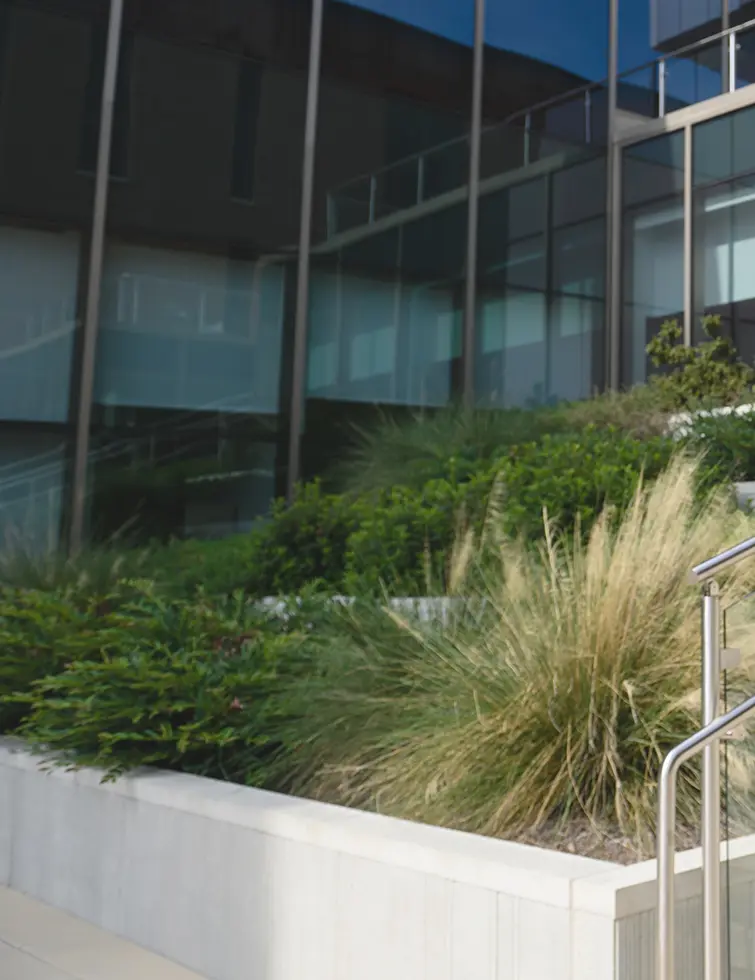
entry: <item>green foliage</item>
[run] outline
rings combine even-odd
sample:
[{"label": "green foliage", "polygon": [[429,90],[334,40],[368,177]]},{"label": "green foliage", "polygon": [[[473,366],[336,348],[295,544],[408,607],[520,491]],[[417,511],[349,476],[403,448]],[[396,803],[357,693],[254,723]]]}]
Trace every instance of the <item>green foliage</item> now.
[{"label": "green foliage", "polygon": [[[342,629],[324,646],[320,671],[295,684],[291,695],[300,710],[292,712],[279,741],[298,750],[280,761],[280,786],[315,798],[510,839],[553,827],[585,823],[598,837],[605,830],[629,839],[645,857],[652,853],[656,798],[654,781],[665,753],[697,726],[699,711],[698,596],[687,580],[687,570],[705,555],[717,553],[751,533],[751,519],[734,511],[720,494],[697,507],[693,464],[679,458],[651,488],[639,489],[619,523],[605,518],[594,524],[589,539],[549,539],[538,548],[494,537],[466,562],[476,572],[461,590],[477,614],[455,617],[445,628],[403,617],[364,601],[342,611]],[[699,773],[691,766],[679,780],[679,814],[689,828],[699,821]],[[755,651],[750,623],[735,638],[743,653],[743,670],[730,681],[737,692],[751,688]],[[744,563],[726,573],[726,594],[736,601],[752,589],[753,571]],[[732,763],[732,792],[749,788],[749,766]]]},{"label": "green foliage", "polygon": [[0,591],[0,708],[0,732],[7,732],[15,728],[26,714],[25,706],[6,700],[12,695],[28,691],[35,680],[61,671],[68,661],[79,656],[87,656],[91,648],[91,639],[100,609],[96,600],[76,604],[66,593],[25,590],[3,587]]},{"label": "green foliage", "polygon": [[[479,532],[485,519],[496,521],[501,533],[535,542],[542,538],[544,510],[552,524],[567,532],[578,525],[586,534],[607,503],[621,513],[633,496],[642,476],[651,481],[669,464],[674,448],[671,440],[659,437],[643,440],[634,439],[612,429],[587,428],[579,438],[566,435],[544,436],[540,441],[511,448],[507,456],[481,468],[463,483],[440,480],[426,484],[419,493],[402,487],[380,496],[373,509],[348,539],[346,572],[350,592],[374,591],[385,585],[394,593],[419,594],[447,589],[447,563],[454,541],[465,527]],[[492,512],[489,504],[495,486],[497,507]]]},{"label": "green foliage", "polygon": [[653,480],[668,465],[674,450],[672,441],[663,437],[639,440],[612,429],[588,428],[578,436],[546,436],[540,443],[514,448],[499,470],[503,496],[502,508],[505,533],[535,541],[542,536],[543,513],[547,512],[548,520],[565,532],[579,525],[586,534],[607,503],[621,512],[632,499],[640,479]]},{"label": "green foliage", "polygon": [[436,410],[426,410],[407,419],[386,418],[374,428],[360,431],[358,444],[351,454],[335,471],[336,482],[349,494],[371,494],[400,486],[419,490],[434,480],[463,481],[514,445],[536,441],[545,434],[565,430],[568,421],[550,409],[525,410],[473,409],[456,405]]},{"label": "green foliage", "polygon": [[693,418],[687,428],[686,441],[695,450],[704,456],[706,466],[719,482],[755,480],[755,414],[749,411],[741,414],[734,412],[723,415],[700,413]]},{"label": "green foliage", "polygon": [[217,540],[176,540],[164,546],[155,546],[147,554],[142,567],[143,576],[152,578],[162,591],[169,595],[191,597],[199,590],[209,595],[229,595],[245,586],[253,575],[258,552],[258,531],[231,536]]},{"label": "green foliage", "polygon": [[628,435],[641,439],[663,435],[667,432],[669,414],[674,410],[674,404],[665,391],[653,384],[641,384],[621,392],[609,391],[581,401],[561,405],[555,410],[562,418],[565,429],[576,436],[589,426],[597,428],[611,428]]},{"label": "green foliage", "polygon": [[0,585],[23,589],[39,589],[49,591],[68,590],[83,596],[106,593],[124,579],[148,574],[152,558],[148,549],[128,549],[114,545],[89,548],[75,556],[68,556],[62,551],[50,553],[30,550],[19,544],[6,546],[0,553]]},{"label": "green foliage", "polygon": [[337,591],[343,585],[349,537],[371,511],[370,502],[341,495],[324,493],[319,480],[298,489],[295,499],[289,507],[283,499],[275,503],[270,521],[255,537],[255,553],[253,567],[249,568],[244,583],[246,590],[259,596],[294,594],[308,583],[323,582]]},{"label": "green foliage", "polygon": [[755,371],[738,359],[737,351],[730,340],[721,336],[721,322],[718,316],[705,316],[702,321],[702,327],[708,339],[693,347],[679,343],[683,332],[677,320],[668,320],[661,327],[658,334],[647,346],[647,352],[656,367],[665,368],[669,372],[653,378],[653,384],[665,393],[675,408],[691,408],[705,401],[725,405],[736,403],[755,383]]},{"label": "green foliage", "polygon": [[165,600],[144,587],[126,601],[104,609],[99,619],[92,621],[89,642],[57,673],[39,677],[9,700],[29,711],[19,730],[33,745],[59,752],[61,761],[101,767],[110,777],[137,766],[154,765],[236,781],[249,782],[263,781],[265,757],[273,749],[267,732],[285,710],[288,683],[311,636],[303,624],[315,615],[309,608],[289,610],[288,616],[271,618],[240,596],[222,602]]}]

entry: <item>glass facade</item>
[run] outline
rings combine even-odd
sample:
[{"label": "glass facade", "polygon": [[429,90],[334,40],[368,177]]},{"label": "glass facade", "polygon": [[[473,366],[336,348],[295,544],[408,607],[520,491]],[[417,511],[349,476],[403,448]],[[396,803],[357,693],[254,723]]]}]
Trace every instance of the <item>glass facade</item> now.
[{"label": "glass facade", "polygon": [[[751,32],[737,37],[734,89],[746,95],[740,113],[685,127],[623,141],[611,127],[607,77],[608,0],[536,0],[522,8],[497,0],[175,0],[122,0],[107,175],[102,168],[100,136],[110,19],[120,0],[0,0],[0,534],[49,549],[67,535],[73,512],[91,540],[122,533],[137,541],[187,536],[212,537],[249,529],[296,480],[326,472],[361,427],[380,415],[432,410],[456,400],[483,406],[530,406],[587,396],[618,379],[608,375],[609,312],[619,289],[621,382],[646,377],[645,343],[663,317],[718,312],[743,352],[755,358],[748,281],[755,146],[746,88],[754,78]],[[719,41],[679,57],[666,56],[666,110],[717,95],[726,84]],[[667,43],[654,30],[655,6],[619,4],[619,69],[629,69]],[[635,123],[658,112],[658,70],[647,81],[618,79],[618,109]],[[612,134],[622,153],[621,216],[607,216]],[[618,222],[622,281],[609,292],[608,270]],[[87,370],[90,335],[94,338],[94,372]],[[105,207],[94,207],[98,175]]]},{"label": "glass facade", "polygon": [[474,0],[457,0],[453,10],[430,0],[403,8],[385,1],[353,3],[325,0],[316,152],[304,418],[301,442],[301,474],[306,477],[322,471],[353,437],[355,424],[368,422],[377,413],[445,405],[458,391],[467,210],[463,202],[468,184],[474,14]]},{"label": "glass facade", "polygon": [[281,488],[287,429],[281,417],[281,371],[293,312],[300,199],[310,7],[308,0],[251,0],[207,4],[184,0],[167,5],[125,0],[119,88],[128,97],[115,107],[114,134],[123,133],[124,148],[109,193],[90,442],[89,526],[94,537],[108,537],[123,528],[139,540],[176,535],[214,536],[248,529]]}]

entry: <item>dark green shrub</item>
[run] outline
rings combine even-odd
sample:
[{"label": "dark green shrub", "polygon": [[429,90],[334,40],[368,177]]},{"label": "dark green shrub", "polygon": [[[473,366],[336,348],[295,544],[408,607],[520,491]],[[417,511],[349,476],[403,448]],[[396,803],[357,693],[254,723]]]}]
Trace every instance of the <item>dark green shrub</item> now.
[{"label": "dark green shrub", "polygon": [[[373,591],[384,584],[393,592],[444,590],[448,557],[460,530],[468,527],[479,533],[486,518],[497,521],[502,533],[536,542],[542,538],[544,512],[556,529],[569,532],[578,524],[586,535],[607,503],[621,513],[633,497],[640,479],[654,480],[668,464],[674,451],[674,441],[661,437],[638,440],[611,429],[588,428],[578,437],[563,435],[545,436],[538,442],[511,448],[506,457],[483,466],[466,482],[434,481],[418,492],[402,487],[382,496],[348,541],[347,578],[350,592]],[[495,510],[489,509],[492,487],[497,487]]]},{"label": "dark green shrub", "polygon": [[749,413],[737,414],[733,412],[725,415],[699,414],[693,418],[686,430],[685,440],[689,446],[703,455],[705,468],[716,476],[719,482],[743,480],[755,480],[755,414]]},{"label": "dark green shrub", "polygon": [[359,442],[348,458],[335,469],[335,482],[347,492],[354,494],[373,494],[400,486],[421,490],[427,483],[437,480],[464,481],[514,445],[536,441],[545,434],[563,431],[568,427],[568,420],[560,413],[547,408],[533,410],[466,408],[462,406],[450,406],[436,410],[426,410],[407,419],[386,418],[380,425],[359,431]]},{"label": "dark green shrub", "polygon": [[257,596],[294,594],[307,584],[319,581],[338,591],[343,585],[349,536],[361,526],[373,507],[368,501],[343,495],[325,493],[320,483],[316,481],[299,489],[290,507],[283,500],[276,502],[270,521],[255,536],[253,565],[247,571],[244,584],[247,591]]},{"label": "dark green shrub", "polygon": [[428,482],[421,491],[400,487],[382,494],[360,525],[349,537],[345,573],[346,591],[350,594],[380,591],[385,585],[393,594],[420,595],[444,590],[446,555],[453,542],[456,531],[464,521],[464,489],[459,485],[443,479]]},{"label": "dark green shrub", "polygon": [[98,766],[112,776],[140,765],[156,765],[235,781],[252,782],[263,780],[265,756],[273,749],[266,731],[285,709],[288,678],[293,676],[307,642],[314,642],[304,622],[316,616],[308,606],[290,611],[288,617],[270,617],[250,602],[239,597],[219,603],[161,600],[148,589],[94,622],[93,641],[85,655],[69,661],[61,672],[33,681],[29,692],[15,698],[29,712],[19,732],[34,745],[59,752],[62,761]]},{"label": "dark green shrub", "polygon": [[170,595],[191,597],[200,589],[209,595],[228,595],[246,586],[254,570],[258,548],[257,531],[216,540],[194,540],[174,541],[167,545],[154,548],[149,552],[143,566],[142,574],[154,580],[161,590]]},{"label": "dark green shrub", "polygon": [[752,387],[755,380],[755,371],[740,360],[732,342],[721,336],[722,327],[720,317],[707,315],[702,321],[702,327],[708,339],[694,346],[679,343],[683,332],[677,320],[668,320],[661,327],[658,334],[647,346],[647,352],[653,364],[668,372],[653,378],[653,384],[666,394],[675,408],[685,409],[707,402],[720,405],[728,405],[737,402]]},{"label": "dark green shrub", "polygon": [[24,705],[7,701],[9,696],[28,691],[34,681],[62,670],[65,664],[76,657],[88,655],[93,627],[96,623],[99,610],[96,600],[77,603],[64,593],[14,589],[5,587],[0,590],[0,726],[0,732],[12,731],[23,718],[26,711]]},{"label": "dark green shrub", "polygon": [[630,501],[642,476],[649,481],[659,475],[668,464],[674,451],[673,441],[663,437],[638,440],[612,429],[588,428],[578,436],[546,436],[540,443],[513,448],[498,469],[502,493],[502,511],[505,533],[534,540],[542,536],[543,512],[560,529],[568,531],[578,522],[586,534],[607,503],[621,512]]}]

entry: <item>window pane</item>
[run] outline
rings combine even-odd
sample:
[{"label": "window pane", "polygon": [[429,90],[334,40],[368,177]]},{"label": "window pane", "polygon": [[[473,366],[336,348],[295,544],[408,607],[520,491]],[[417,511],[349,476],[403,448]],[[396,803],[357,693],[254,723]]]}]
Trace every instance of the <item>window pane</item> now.
[{"label": "window pane", "polygon": [[7,548],[17,546],[33,552],[54,551],[58,545],[66,465],[64,440],[54,435],[5,430],[0,445],[0,539]]},{"label": "window pane", "polygon": [[107,22],[107,5],[91,0],[62,0],[54,5],[0,0],[0,345],[0,418],[62,424],[68,421],[71,390],[70,379],[77,321],[82,248],[90,232],[93,202],[93,179],[79,172],[79,150],[87,113],[88,95],[93,85],[102,86],[102,67],[93,55]]},{"label": "window pane", "polygon": [[304,476],[325,470],[354,436],[354,425],[367,424],[381,411],[404,412],[419,407],[444,405],[458,385],[467,217],[465,190],[468,182],[474,0],[417,0],[409,4],[391,0],[326,0],[317,144],[305,423],[302,444],[302,469]]},{"label": "window pane", "polygon": [[664,320],[670,317],[682,317],[684,308],[683,233],[683,134],[679,133],[636,146],[625,152],[623,163],[625,209],[623,219],[623,264],[622,379],[626,384],[645,381],[649,370],[645,348]]},{"label": "window pane", "polygon": [[293,324],[310,15],[310,0],[251,0],[208,5],[189,0],[157,5],[125,0],[124,43],[130,51],[128,177],[111,185],[96,372],[92,460],[92,528],[97,535],[109,535],[126,523],[136,538],[196,535],[214,536],[247,529],[267,511],[271,497],[283,490],[286,428],[280,417],[285,343]]}]

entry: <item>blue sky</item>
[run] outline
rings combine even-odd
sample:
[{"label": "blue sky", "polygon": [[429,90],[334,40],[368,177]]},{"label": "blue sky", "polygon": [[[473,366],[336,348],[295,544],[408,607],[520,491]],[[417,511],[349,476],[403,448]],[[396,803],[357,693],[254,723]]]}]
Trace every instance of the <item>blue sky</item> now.
[{"label": "blue sky", "polygon": [[[593,80],[602,79],[606,74],[607,0],[487,0],[486,42],[494,46],[533,56]],[[370,9],[463,43],[473,43],[473,0],[340,0]],[[623,71],[653,57],[649,44],[649,0],[623,0],[620,22],[620,66]]]}]

